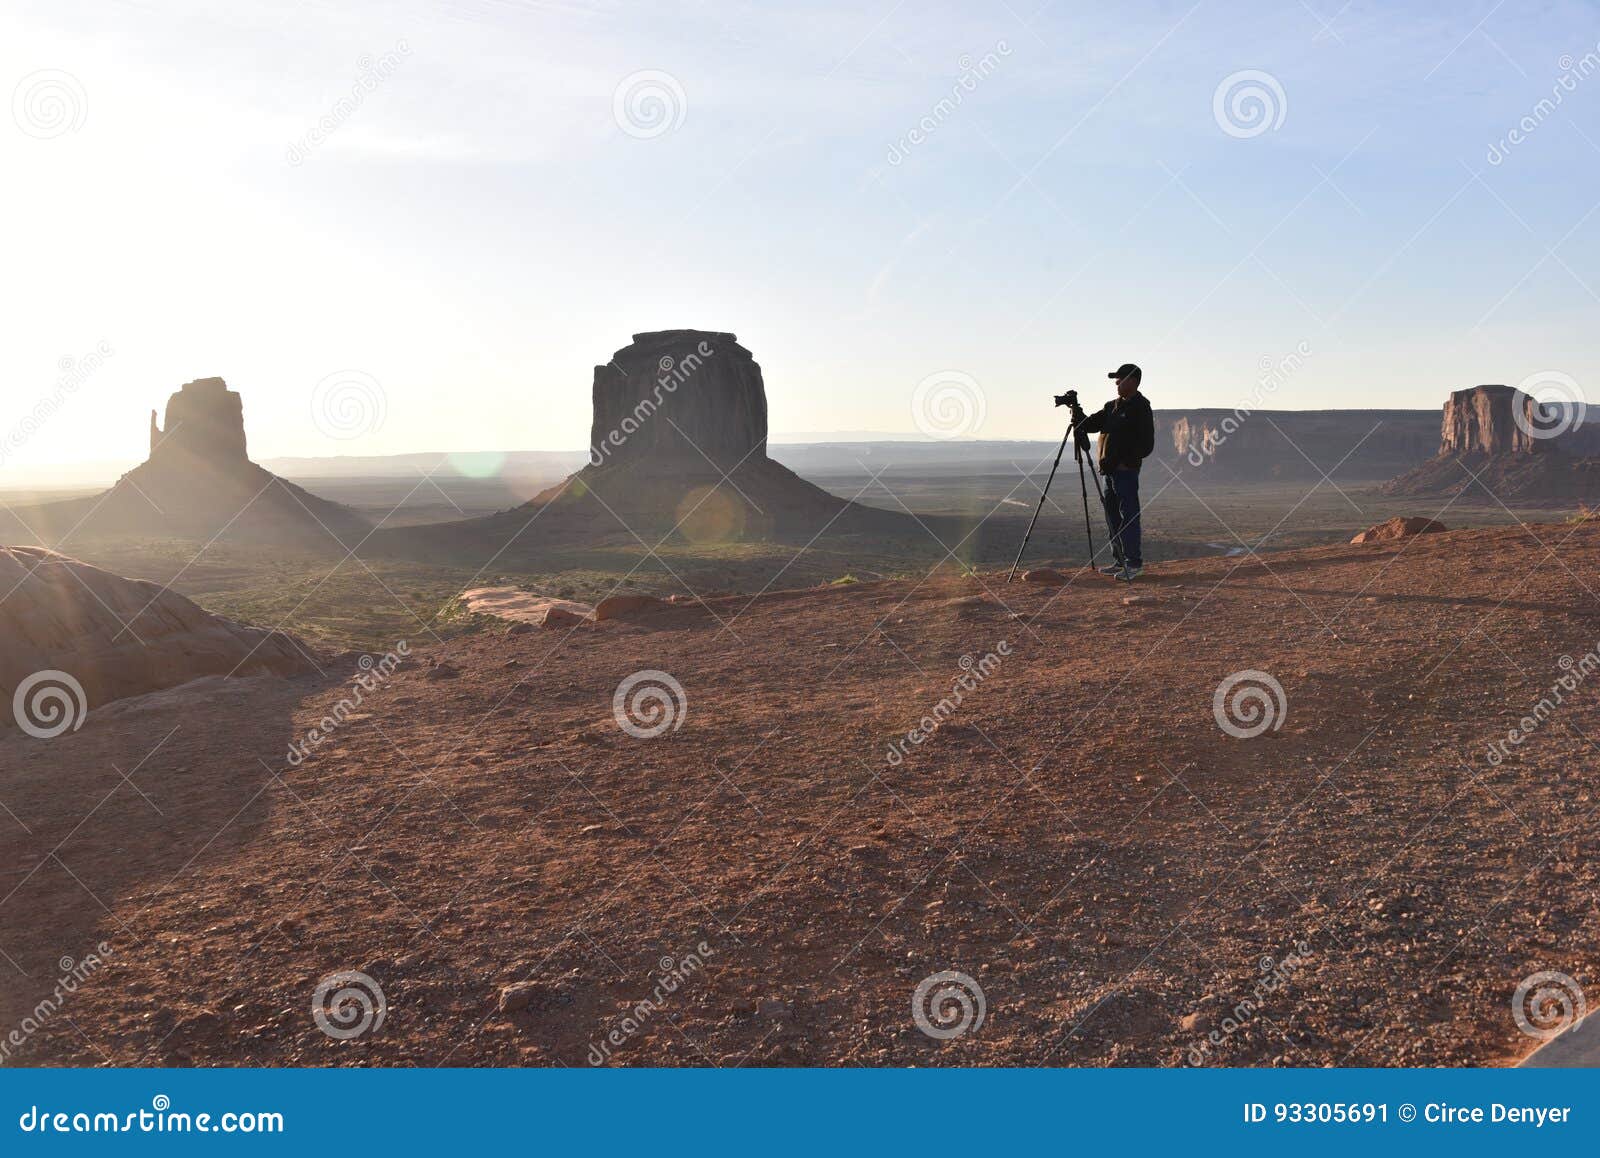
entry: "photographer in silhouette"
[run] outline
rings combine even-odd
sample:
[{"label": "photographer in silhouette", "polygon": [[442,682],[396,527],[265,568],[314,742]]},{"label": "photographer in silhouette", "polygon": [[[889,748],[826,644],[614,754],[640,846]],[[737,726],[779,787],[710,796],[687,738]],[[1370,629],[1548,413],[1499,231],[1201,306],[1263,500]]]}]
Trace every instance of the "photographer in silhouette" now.
[{"label": "photographer in silhouette", "polygon": [[1151,406],[1140,390],[1142,371],[1130,362],[1107,374],[1116,384],[1117,397],[1107,402],[1100,411],[1084,416],[1076,425],[1078,445],[1087,451],[1089,433],[1099,433],[1098,455],[1100,472],[1106,479],[1104,503],[1114,562],[1099,569],[1121,581],[1131,581],[1142,572],[1139,478],[1141,463],[1154,449],[1154,424]]}]

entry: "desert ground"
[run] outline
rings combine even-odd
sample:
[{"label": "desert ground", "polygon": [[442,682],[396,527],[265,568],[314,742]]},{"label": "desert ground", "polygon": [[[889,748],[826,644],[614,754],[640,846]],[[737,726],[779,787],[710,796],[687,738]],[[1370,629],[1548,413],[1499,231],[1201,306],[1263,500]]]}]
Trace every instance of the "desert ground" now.
[{"label": "desert ground", "polygon": [[[1369,546],[1335,544],[1157,561],[1133,587],[1075,571],[1066,491],[1035,559],[1060,565],[1067,584],[1006,583],[1004,569],[950,553],[895,577],[788,572],[764,594],[709,596],[597,624],[519,632],[480,617],[432,618],[459,578],[445,569],[416,584],[416,613],[363,619],[357,603],[391,604],[370,578],[322,608],[323,675],[207,683],[108,705],[50,744],[2,739],[0,1024],[16,1024],[69,964],[104,944],[103,965],[17,1052],[11,1064],[590,1065],[885,1065],[1494,1065],[1514,1062],[1535,1044],[1512,1020],[1511,993],[1530,973],[1558,969],[1591,986],[1600,946],[1595,692],[1581,681],[1600,642],[1600,524],[1556,521],[1461,530]],[[345,1041],[320,1030],[310,1009],[320,980],[358,970],[383,990],[384,1021]],[[919,982],[954,969],[981,989],[985,1018],[949,1041],[922,1032],[912,1013]],[[348,693],[362,663],[405,638],[410,655],[347,719],[295,761],[286,756]],[[1253,705],[1271,720],[1258,736],[1230,735],[1214,702],[1221,683],[1253,671],[1282,686]],[[206,606],[266,598],[260,580],[228,579],[225,551],[182,573],[229,595]],[[638,672],[666,673],[678,687],[636,716],[614,703],[619,686]],[[1524,722],[1564,675],[1579,682],[1548,717]],[[1345,513],[1339,538],[1374,520]]]}]

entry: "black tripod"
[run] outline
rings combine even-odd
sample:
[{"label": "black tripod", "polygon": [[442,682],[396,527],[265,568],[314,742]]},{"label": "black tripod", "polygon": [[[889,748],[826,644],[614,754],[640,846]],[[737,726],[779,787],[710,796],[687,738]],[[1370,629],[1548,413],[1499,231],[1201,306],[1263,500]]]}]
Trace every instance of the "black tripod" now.
[{"label": "black tripod", "polygon": [[1090,562],[1092,567],[1095,558],[1091,522],[1087,497],[1086,473],[1094,476],[1096,491],[1103,508],[1105,500],[1098,474],[1093,471],[1086,472],[1083,461],[1083,444],[1074,439],[1074,432],[1084,415],[1081,410],[1075,410],[1056,456],[1050,473],[1033,516],[1027,529],[1007,581],[1013,580],[1043,506],[1069,439],[1073,441],[1075,457],[1079,470]]}]

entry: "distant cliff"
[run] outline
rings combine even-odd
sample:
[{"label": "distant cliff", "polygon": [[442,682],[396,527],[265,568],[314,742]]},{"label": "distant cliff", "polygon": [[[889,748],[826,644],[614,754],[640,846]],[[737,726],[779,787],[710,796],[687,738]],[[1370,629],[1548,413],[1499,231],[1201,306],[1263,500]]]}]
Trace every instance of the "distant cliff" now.
[{"label": "distant cliff", "polygon": [[1154,457],[1192,481],[1245,482],[1316,480],[1323,471],[1341,480],[1374,481],[1388,478],[1427,459],[1438,443],[1438,413],[1425,410],[1232,411],[1215,408],[1180,411],[1156,410],[1157,444]]}]

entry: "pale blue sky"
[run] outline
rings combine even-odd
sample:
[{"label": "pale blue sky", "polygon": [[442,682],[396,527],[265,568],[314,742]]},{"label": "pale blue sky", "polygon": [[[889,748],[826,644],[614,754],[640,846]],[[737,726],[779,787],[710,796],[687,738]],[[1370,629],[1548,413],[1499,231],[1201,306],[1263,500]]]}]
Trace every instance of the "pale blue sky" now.
[{"label": "pale blue sky", "polygon": [[[592,369],[638,330],[683,326],[735,330],[765,368],[773,431],[916,431],[911,402],[919,381],[945,370],[970,376],[985,401],[977,437],[1056,437],[1050,394],[1073,383],[1098,394],[1111,365],[1138,360],[1156,406],[1232,406],[1251,396],[1261,361],[1311,350],[1268,406],[1438,406],[1451,388],[1559,370],[1594,394],[1600,386],[1600,70],[1600,19],[1596,4],[1145,3],[806,4],[328,3],[10,1],[0,17],[0,87],[13,97],[0,129],[0,244],[8,269],[0,295],[0,438],[52,390],[59,363],[107,343],[114,353],[0,461],[0,486],[25,481],[30,465],[141,456],[148,410],[186,379],[220,374],[243,393],[256,456],[474,449],[578,449],[587,442]],[[317,382],[346,369],[382,388],[382,426],[338,439],[312,419]],[[1229,134],[1213,110],[1219,84],[1243,69],[1269,73],[1281,122],[1254,136]],[[669,74],[670,127],[654,137],[627,133],[613,109],[619,83],[642,70]],[[314,145],[305,138],[385,52],[393,68]],[[1488,151],[1526,116],[1537,126],[1493,165]],[[988,53],[993,60],[953,109],[936,107]],[[65,104],[32,108],[26,98],[53,87]],[[906,135],[926,116],[934,128],[906,150]],[[1535,111],[1569,76],[1559,107]]]}]

